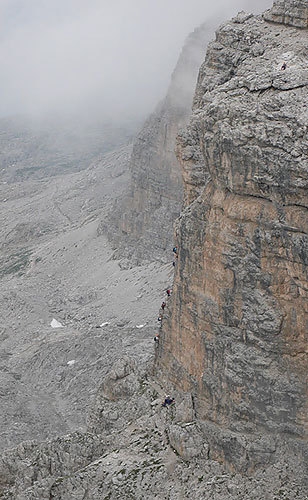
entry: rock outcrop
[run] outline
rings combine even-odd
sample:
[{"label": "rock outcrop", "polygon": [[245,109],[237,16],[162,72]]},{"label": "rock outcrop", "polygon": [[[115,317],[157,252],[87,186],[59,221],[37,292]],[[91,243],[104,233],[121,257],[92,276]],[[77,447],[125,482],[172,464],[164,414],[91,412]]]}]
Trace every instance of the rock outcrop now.
[{"label": "rock outcrop", "polygon": [[256,499],[306,500],[307,496],[302,491],[299,480],[294,473],[294,464],[282,466],[270,466],[264,470],[260,470],[247,479],[239,474],[227,472],[222,465],[208,458],[208,444],[204,440],[199,423],[194,418],[193,402],[190,394],[183,398],[176,394],[176,404],[169,408],[162,408],[160,404],[162,396],[161,388],[147,373],[148,367],[125,356],[121,361],[116,363],[98,391],[96,401],[89,419],[89,432],[84,433],[78,432],[43,443],[28,442],[4,453],[0,459],[0,495],[3,500],[78,500],[82,498],[94,500],[132,498],[138,500],[164,498],[172,500],[183,499],[209,500]]},{"label": "rock outcrop", "polygon": [[[190,125],[179,139],[177,155],[182,166],[185,191],[185,207],[175,227],[175,236],[179,251],[172,297],[167,305],[157,360],[157,376],[171,380],[179,388],[192,393],[196,418],[202,423],[204,439],[209,445],[209,456],[226,464],[231,468],[246,471],[274,461],[283,455],[307,466],[308,438],[307,376],[308,360],[307,340],[308,322],[308,120],[307,96],[308,76],[307,58],[308,54],[307,31],[293,26],[303,26],[307,15],[307,2],[275,2],[273,9],[264,16],[255,17],[242,13],[219,29],[200,70]],[[308,476],[301,471],[298,476],[304,481]]]},{"label": "rock outcrop", "polygon": [[275,0],[272,9],[264,13],[264,19],[273,22],[303,28],[308,28],[308,6],[306,0],[295,0],[291,1],[281,0]]},{"label": "rock outcrop", "polygon": [[[29,442],[4,452],[0,460],[0,497],[7,500],[142,499],[248,500],[307,500],[307,326],[308,172],[307,51],[306,30],[264,17],[255,17],[242,13],[218,31],[200,71],[190,126],[179,137],[177,154],[182,166],[185,191],[185,208],[176,224],[175,233],[178,254],[173,291],[165,309],[154,370],[146,343],[126,332],[126,352],[132,346],[133,355],[115,363],[99,388],[88,419],[87,432],[78,432],[42,443]],[[289,18],[299,19],[292,1],[277,4]],[[167,408],[160,406],[165,391],[172,391],[176,403]]]},{"label": "rock outcrop", "polygon": [[108,220],[108,224],[102,222],[103,230],[108,233],[116,250],[116,256],[121,258],[128,257],[131,263],[149,259],[156,260],[167,258],[166,249],[170,250],[172,243],[172,228],[174,221],[179,215],[182,204],[182,176],[175,154],[176,137],[181,127],[187,124],[191,111],[193,95],[196,82],[198,69],[202,61],[207,43],[210,39],[211,30],[208,25],[204,24],[193,32],[187,40],[173,74],[166,98],[159,105],[153,114],[148,118],[135,142],[130,162],[131,180],[128,195],[115,206]]}]

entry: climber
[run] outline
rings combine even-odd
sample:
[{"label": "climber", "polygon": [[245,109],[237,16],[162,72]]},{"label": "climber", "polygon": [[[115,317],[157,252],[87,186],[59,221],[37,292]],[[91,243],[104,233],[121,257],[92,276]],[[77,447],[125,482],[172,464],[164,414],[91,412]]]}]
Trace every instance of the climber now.
[{"label": "climber", "polygon": [[173,404],[174,404],[175,400],[173,397],[172,399],[170,395],[167,395],[165,398],[164,402],[162,403],[162,407],[167,407]]},{"label": "climber", "polygon": [[158,317],[158,321],[161,322],[162,321],[162,317],[161,313]]},{"label": "climber", "polygon": [[155,341],[158,345],[159,341],[159,334],[156,334],[154,338],[154,343]]},{"label": "climber", "polygon": [[281,65],[281,70],[285,70],[287,66],[285,61],[284,63],[283,61],[282,67]]},{"label": "climber", "polygon": [[176,266],[176,262],[174,260],[172,264],[173,264],[173,268],[174,267]]},{"label": "climber", "polygon": [[161,309],[164,310],[166,306],[166,302],[164,300],[161,305]]},{"label": "climber", "polygon": [[176,246],[173,248],[173,251],[176,255],[177,253],[177,247]]},{"label": "climber", "polygon": [[171,295],[171,289],[167,289],[166,292],[168,297],[172,296]]}]

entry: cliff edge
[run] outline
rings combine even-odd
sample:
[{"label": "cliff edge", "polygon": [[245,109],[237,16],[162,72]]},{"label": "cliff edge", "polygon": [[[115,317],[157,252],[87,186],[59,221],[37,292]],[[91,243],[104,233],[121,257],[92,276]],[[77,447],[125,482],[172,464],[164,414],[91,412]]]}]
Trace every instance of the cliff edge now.
[{"label": "cliff edge", "polygon": [[181,172],[175,154],[176,138],[181,128],[187,125],[191,113],[193,96],[197,78],[198,70],[204,56],[206,46],[211,36],[211,29],[207,24],[203,24],[192,33],[187,38],[172,76],[170,85],[166,96],[153,113],[146,121],[134,143],[129,165],[129,169],[131,178],[128,187],[126,196],[116,202],[108,219],[108,223],[102,222],[103,232],[107,232],[116,250],[116,257],[128,259],[129,265],[148,260],[169,260],[172,246],[173,221],[179,216],[182,207],[183,193]]},{"label": "cliff edge", "polygon": [[[277,2],[262,18],[242,13],[218,31],[200,71],[190,126],[179,137],[177,152],[183,171],[185,194],[185,208],[176,224],[175,234],[178,253],[173,291],[164,310],[155,368],[151,371],[152,357],[145,344],[126,330],[124,347],[132,346],[133,357],[122,356],[103,379],[88,418],[87,432],[78,432],[42,443],[29,442],[4,452],[0,460],[0,497],[7,500],[96,499],[154,498],[210,500],[306,500],[308,496],[307,479],[307,246],[308,173],[307,126],[307,31],[297,26],[290,26],[290,19],[300,19],[294,2]],[[268,16],[277,15],[278,7],[283,8],[288,22],[281,25]],[[167,391],[176,399],[168,408],[161,405]],[[95,335],[99,346],[107,338]]]},{"label": "cliff edge", "polygon": [[242,13],[219,29],[200,70],[194,101],[194,109],[189,126],[179,137],[177,155],[182,166],[185,195],[185,208],[176,224],[175,235],[179,255],[172,296],[167,306],[156,363],[158,376],[193,394],[195,417],[202,423],[203,435],[209,446],[209,456],[239,470],[251,470],[285,456],[307,466],[308,410],[307,406],[308,256],[308,118],[307,97],[308,75],[307,12],[307,1],[276,1],[271,10],[258,17]]}]

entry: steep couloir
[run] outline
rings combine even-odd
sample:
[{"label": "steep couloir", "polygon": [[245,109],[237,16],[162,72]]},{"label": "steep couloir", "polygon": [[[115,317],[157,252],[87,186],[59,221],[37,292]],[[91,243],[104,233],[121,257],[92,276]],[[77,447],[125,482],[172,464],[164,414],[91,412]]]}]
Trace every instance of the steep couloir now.
[{"label": "steep couloir", "polygon": [[191,121],[185,132],[179,137],[177,155],[182,166],[185,192],[185,208],[176,224],[175,236],[179,251],[172,296],[166,308],[156,365],[158,375],[172,380],[175,386],[193,394],[195,413],[209,446],[209,456],[242,470],[251,470],[257,466],[275,460],[284,453],[303,464],[307,461],[308,418],[307,391],[308,350],[307,345],[308,319],[308,101],[308,31],[302,28],[307,26],[307,1],[285,1],[275,1],[273,8],[262,16],[256,17],[242,13],[219,29],[200,70]]}]

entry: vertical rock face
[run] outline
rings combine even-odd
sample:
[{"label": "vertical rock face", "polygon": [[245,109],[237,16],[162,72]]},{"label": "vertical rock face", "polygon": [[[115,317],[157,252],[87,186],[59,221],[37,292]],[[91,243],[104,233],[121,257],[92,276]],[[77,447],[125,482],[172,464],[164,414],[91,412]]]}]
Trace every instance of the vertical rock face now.
[{"label": "vertical rock face", "polygon": [[[166,258],[165,250],[170,248],[172,244],[172,224],[180,212],[183,197],[181,172],[174,153],[177,134],[180,128],[187,124],[191,111],[192,101],[198,69],[204,55],[206,45],[209,40],[209,28],[204,24],[191,34],[188,38],[173,74],[170,86],[166,97],[146,122],[135,142],[130,162],[130,169],[132,177],[128,197],[115,208],[112,218],[115,222],[111,224],[111,231],[106,228],[118,251],[118,256],[125,256],[138,261],[150,258]],[[120,232],[113,227],[120,225]]]},{"label": "vertical rock face", "polygon": [[[308,421],[307,390],[308,349],[307,344],[308,320],[308,115],[307,100],[308,72],[307,64],[308,48],[305,31],[241,13],[218,31],[200,70],[190,125],[179,138],[178,157],[183,169],[186,206],[176,225],[176,242],[179,248],[179,256],[172,296],[166,310],[157,360],[157,373],[169,378],[178,386],[193,393],[196,415],[203,423],[204,435],[210,446],[209,456],[244,470],[269,462],[283,449],[303,461],[307,460]],[[308,2],[275,2],[272,12],[283,6],[290,19],[298,16],[298,8]]]},{"label": "vertical rock face", "polygon": [[268,21],[304,28],[308,28],[308,4],[307,0],[275,0],[272,9],[264,13],[264,18]]}]

